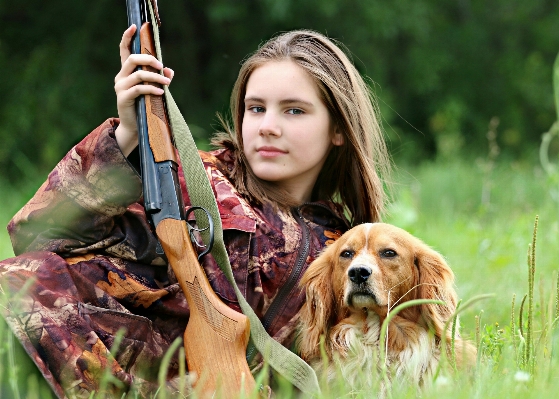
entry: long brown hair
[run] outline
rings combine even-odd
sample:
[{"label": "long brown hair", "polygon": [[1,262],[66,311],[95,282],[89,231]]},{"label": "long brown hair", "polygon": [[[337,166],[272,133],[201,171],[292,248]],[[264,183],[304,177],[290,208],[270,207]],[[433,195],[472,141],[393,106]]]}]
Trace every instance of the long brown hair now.
[{"label": "long brown hair", "polygon": [[344,137],[344,144],[332,148],[313,188],[312,200],[333,200],[343,205],[350,218],[352,224],[380,221],[385,199],[382,176],[386,179],[390,171],[390,161],[380,125],[375,97],[346,54],[331,40],[322,34],[308,30],[296,30],[277,35],[265,43],[243,63],[232,92],[230,104],[233,127],[224,122],[226,133],[217,135],[212,141],[214,145],[229,147],[235,152],[236,164],[232,174],[237,190],[251,201],[272,203],[282,207],[299,206],[287,194],[272,183],[264,181],[255,176],[244,154],[241,130],[244,114],[244,101],[247,83],[252,72],[266,62],[290,60],[302,67],[315,81],[334,124]]}]

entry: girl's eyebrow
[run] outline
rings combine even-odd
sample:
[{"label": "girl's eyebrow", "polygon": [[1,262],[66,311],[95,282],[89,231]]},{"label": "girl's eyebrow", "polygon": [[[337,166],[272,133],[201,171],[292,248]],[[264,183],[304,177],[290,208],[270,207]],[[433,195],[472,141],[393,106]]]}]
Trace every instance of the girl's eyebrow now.
[{"label": "girl's eyebrow", "polygon": [[245,104],[247,102],[263,102],[263,99],[262,99],[258,97],[245,97],[244,100]]},{"label": "girl's eyebrow", "polygon": [[[288,98],[286,99],[280,100],[279,104],[281,105],[296,104],[301,104],[306,105],[310,107],[314,107],[313,103],[297,98]],[[261,102],[261,103],[265,102],[262,98],[258,97],[246,97],[244,100],[245,104],[247,102]]]},{"label": "girl's eyebrow", "polygon": [[295,98],[291,98],[293,99],[285,99],[280,101],[281,106],[282,105],[294,104],[298,104],[307,105],[305,106],[313,107],[314,105],[310,102],[301,99]]}]

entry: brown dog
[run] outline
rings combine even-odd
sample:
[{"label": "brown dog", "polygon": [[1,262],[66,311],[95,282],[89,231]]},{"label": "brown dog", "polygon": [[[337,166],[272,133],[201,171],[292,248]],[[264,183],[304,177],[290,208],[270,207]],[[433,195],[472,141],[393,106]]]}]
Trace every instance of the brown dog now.
[{"label": "brown dog", "polygon": [[[444,328],[456,309],[457,297],[454,287],[454,275],[441,255],[407,232],[394,226],[381,223],[359,225],[350,230],[328,247],[309,267],[300,282],[306,289],[306,303],[301,311],[301,329],[298,342],[301,356],[320,373],[326,372],[328,380],[338,378],[340,369],[344,379],[351,385],[357,384],[357,376],[365,376],[365,381],[360,380],[359,385],[363,384],[373,386],[379,377],[380,362],[379,353],[379,338],[381,326],[388,313],[401,303],[415,299],[433,299],[445,301],[445,305],[427,304],[410,307],[401,311],[389,324],[386,337],[386,362],[392,380],[406,381],[421,385],[431,381],[441,358],[443,339],[447,342],[447,353],[450,359],[450,327],[445,333]],[[455,355],[458,368],[471,366],[475,363],[476,349],[470,342],[460,339],[456,332],[455,343]],[[321,357],[321,335],[325,338],[324,348],[328,362]]]}]

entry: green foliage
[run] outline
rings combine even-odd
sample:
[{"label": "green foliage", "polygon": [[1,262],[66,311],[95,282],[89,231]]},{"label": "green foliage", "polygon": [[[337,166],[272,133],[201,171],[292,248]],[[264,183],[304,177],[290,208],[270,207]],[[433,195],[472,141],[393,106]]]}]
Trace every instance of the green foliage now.
[{"label": "green foliage", "polygon": [[498,364],[502,359],[502,355],[505,344],[505,331],[499,326],[499,322],[494,324],[486,325],[484,333],[482,336],[481,343],[479,347],[480,352],[480,358],[483,358],[487,362],[494,364]]},{"label": "green foliage", "polygon": [[552,191],[552,195],[555,201],[559,203],[559,170],[557,166],[557,162],[550,161],[550,150],[553,149],[553,139],[559,136],[559,55],[558,53],[553,68],[553,86],[557,120],[553,123],[547,132],[543,134],[539,152],[540,160],[543,168],[547,173],[549,182],[554,188]]},{"label": "green foliage", "polygon": [[[282,0],[246,0],[178,1],[161,0],[163,59],[176,73],[172,88],[176,100],[200,143],[206,146],[209,135],[218,128],[215,112],[227,112],[229,95],[241,60],[264,40],[277,32],[295,28],[315,29],[343,42],[354,56],[358,69],[373,80],[388,137],[395,157],[416,161],[427,156],[453,157],[464,152],[479,154],[484,150],[486,125],[494,116],[501,120],[499,142],[505,152],[519,154],[530,148],[555,119],[552,93],[550,87],[551,66],[559,48],[559,3],[542,0],[523,2],[505,0],[460,2],[433,0],[362,1],[310,0],[302,2]],[[0,87],[5,99],[0,105],[0,168],[12,181],[25,179],[51,168],[69,148],[107,117],[116,115],[113,79],[119,69],[118,43],[126,26],[125,2],[104,0],[95,2],[41,1],[11,2],[0,0]]]},{"label": "green foliage", "polygon": [[[0,6],[0,69],[3,77],[0,82],[4,100],[0,108],[0,166],[4,176],[9,176],[13,180],[30,179],[38,172],[51,169],[56,161],[74,144],[106,117],[115,113],[116,107],[112,80],[119,67],[118,51],[113,57],[108,57],[118,46],[119,25],[116,8],[125,14],[124,1],[121,7],[115,7],[113,2],[106,0],[90,3],[85,8],[82,2],[54,2],[44,3],[37,0],[24,3],[12,3]],[[106,12],[113,7],[116,12]]]},{"label": "green foliage", "polygon": [[554,97],[556,112],[557,120],[559,120],[559,54],[558,54],[555,60],[553,68],[553,83]]}]

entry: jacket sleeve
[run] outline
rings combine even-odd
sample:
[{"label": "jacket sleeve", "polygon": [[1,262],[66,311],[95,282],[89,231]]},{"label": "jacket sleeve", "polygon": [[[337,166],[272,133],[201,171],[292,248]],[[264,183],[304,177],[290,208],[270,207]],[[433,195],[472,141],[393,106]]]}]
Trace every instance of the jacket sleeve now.
[{"label": "jacket sleeve", "polygon": [[143,206],[138,202],[141,198],[142,192],[140,177],[121,152],[113,133],[118,123],[118,119],[108,119],[68,152],[51,173],[32,199],[17,213],[9,224],[8,228],[15,254],[33,251],[52,251],[64,257],[80,255],[93,252],[109,254],[130,260],[146,263],[162,264],[155,252],[156,240],[146,220]]}]

